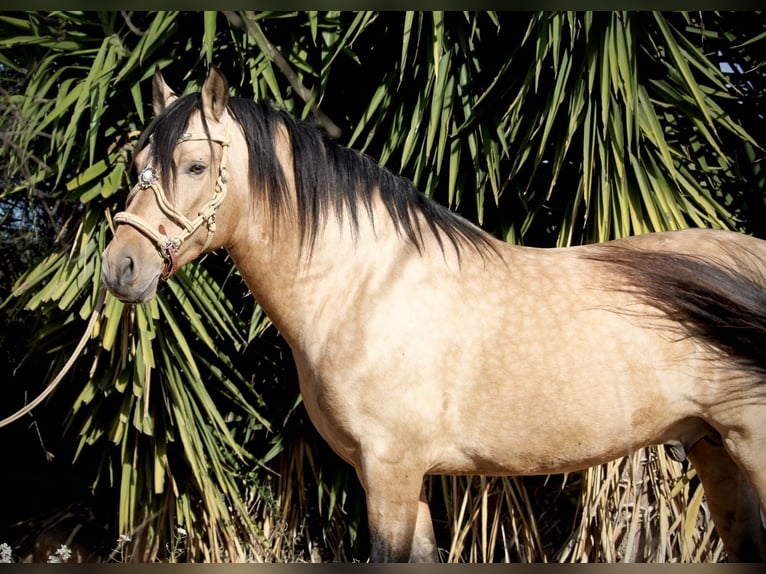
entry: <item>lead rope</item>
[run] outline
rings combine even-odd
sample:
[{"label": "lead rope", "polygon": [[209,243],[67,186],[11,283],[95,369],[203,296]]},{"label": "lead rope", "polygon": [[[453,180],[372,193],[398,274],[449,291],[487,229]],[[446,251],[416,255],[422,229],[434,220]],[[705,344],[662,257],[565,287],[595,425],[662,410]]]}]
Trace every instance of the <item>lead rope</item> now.
[{"label": "lead rope", "polygon": [[178,269],[177,260],[181,245],[205,223],[207,230],[207,237],[202,248],[203,252],[209,247],[216,229],[215,213],[227,194],[228,175],[227,160],[229,141],[209,138],[204,135],[185,133],[179,138],[178,143],[189,141],[214,141],[222,146],[221,159],[213,196],[194,220],[190,220],[167,201],[166,195],[153,167],[149,166],[140,173],[137,183],[128,195],[128,203],[140,190],[151,189],[162,212],[183,229],[182,233],[176,237],[169,236],[164,226],[160,225],[156,232],[140,217],[125,211],[118,213],[114,216],[114,223],[131,225],[154,243],[166,264],[160,277],[161,282],[167,281]]},{"label": "lead rope", "polygon": [[3,427],[17,420],[34,409],[39,404],[54,390],[69,371],[81,353],[87,341],[91,337],[96,320],[101,314],[106,294],[106,290],[101,283],[99,290],[95,307],[92,313],[85,331],[72,354],[61,370],[51,382],[34,400],[12,415],[4,419],[0,420],[0,427]]},{"label": "lead rope", "polygon": [[[154,241],[164,259],[170,260],[169,270],[163,271],[163,280],[167,280],[177,269],[177,256],[179,246],[205,222],[207,226],[208,234],[202,252],[209,246],[216,228],[215,215],[227,192],[228,174],[226,163],[229,144],[228,140],[212,140],[222,145],[222,155],[214,195],[195,220],[191,221],[166,201],[160,185],[152,168],[146,168],[139,176],[139,181],[129,194],[128,204],[138,191],[149,188],[153,190],[162,211],[185,229],[184,233],[178,238],[169,237],[163,225],[159,225],[159,233],[154,231],[139,217],[127,212],[121,212],[115,215],[114,222],[131,225],[150,239]],[[86,343],[91,336],[97,319],[102,312],[106,294],[103,284],[100,284],[97,301],[85,331],[71,356],[56,376],[43,391],[28,404],[10,416],[0,420],[0,428],[9,425],[30,412],[44,400],[55,389],[70,370],[82,351]],[[185,133],[179,141],[200,140],[209,138]]]}]

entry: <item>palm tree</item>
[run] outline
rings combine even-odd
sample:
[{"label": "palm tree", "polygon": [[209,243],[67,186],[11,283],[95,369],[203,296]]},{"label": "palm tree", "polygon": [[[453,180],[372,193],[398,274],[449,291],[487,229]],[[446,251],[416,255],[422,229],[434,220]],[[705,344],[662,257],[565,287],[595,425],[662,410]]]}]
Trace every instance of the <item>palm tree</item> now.
[{"label": "palm tree", "polygon": [[[421,190],[508,241],[542,246],[569,245],[686,226],[714,226],[762,233],[763,146],[751,135],[765,133],[754,103],[764,96],[763,60],[755,57],[766,23],[762,14],[365,12],[355,13],[150,12],[4,13],[0,18],[3,169],[0,202],[4,223],[17,206],[47,217],[28,220],[22,232],[38,232],[48,250],[19,275],[3,309],[22,308],[44,321],[13,384],[35,394],[41,387],[25,382],[23,370],[47,366],[42,376],[49,382],[73,353],[78,358],[54,395],[70,407],[65,417],[69,452],[89,473],[96,488],[114,493],[115,534],[131,536],[119,552],[137,559],[209,560],[366,559],[363,504],[354,476],[318,438],[302,410],[290,354],[225,257],[215,254],[183,269],[152,303],[128,308],[109,295],[99,304],[100,255],[111,234],[111,214],[119,209],[130,184],[130,154],[140,130],[150,119],[149,78],[157,65],[176,90],[197,91],[211,62],[223,69],[237,95],[273,101],[298,117],[315,119],[333,137],[412,179]],[[723,557],[692,469],[669,460],[660,449],[646,449],[629,458],[569,476],[542,479],[432,478],[428,483],[441,544],[449,560],[717,560]],[[74,352],[90,318],[94,328]]]}]

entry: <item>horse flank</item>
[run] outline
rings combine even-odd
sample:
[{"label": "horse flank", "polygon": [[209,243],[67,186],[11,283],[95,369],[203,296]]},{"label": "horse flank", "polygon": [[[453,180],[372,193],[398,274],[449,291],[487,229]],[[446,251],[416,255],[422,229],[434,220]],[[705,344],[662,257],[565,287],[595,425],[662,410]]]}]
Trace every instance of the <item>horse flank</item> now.
[{"label": "horse flank", "polygon": [[[264,194],[264,211],[271,214],[272,229],[286,213],[290,198],[288,179],[276,152],[279,129],[285,130],[289,140],[302,243],[310,253],[322,228],[333,214],[340,225],[346,216],[353,236],[358,232],[361,210],[373,222],[373,201],[376,190],[397,231],[421,251],[424,246],[423,221],[444,252],[446,238],[458,254],[464,246],[471,246],[482,254],[494,250],[491,237],[482,230],[419,192],[410,180],[392,173],[367,156],[335,143],[313,124],[293,118],[290,114],[269,104],[230,96],[227,109],[243,129],[248,144],[250,188]],[[167,174],[174,174],[173,150],[193,114],[202,110],[200,94],[188,94],[180,98],[155,118],[142,135],[137,146],[137,152],[152,143],[152,160],[158,168],[164,189],[174,189]],[[208,125],[204,124],[205,131],[209,136]]]}]

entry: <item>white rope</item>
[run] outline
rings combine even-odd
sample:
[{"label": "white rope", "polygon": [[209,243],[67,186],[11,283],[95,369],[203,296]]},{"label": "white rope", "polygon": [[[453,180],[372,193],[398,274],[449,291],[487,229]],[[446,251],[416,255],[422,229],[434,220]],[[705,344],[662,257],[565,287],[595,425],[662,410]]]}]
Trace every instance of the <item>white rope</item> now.
[{"label": "white rope", "polygon": [[51,382],[34,400],[12,415],[4,419],[0,420],[0,427],[3,427],[17,420],[30,412],[46,398],[58,385],[71,368],[79,356],[92,333],[96,320],[99,316],[103,308],[106,292],[105,287],[101,285],[98,295],[98,300],[89,320],[86,330],[68,361],[61,370]]}]

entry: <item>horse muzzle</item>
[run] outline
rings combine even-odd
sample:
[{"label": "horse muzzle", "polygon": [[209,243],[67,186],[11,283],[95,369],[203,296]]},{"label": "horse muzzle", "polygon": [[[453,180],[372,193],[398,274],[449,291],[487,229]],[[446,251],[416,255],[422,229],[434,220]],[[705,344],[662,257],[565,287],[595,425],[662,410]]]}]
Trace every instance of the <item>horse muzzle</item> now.
[{"label": "horse muzzle", "polygon": [[111,244],[105,249],[102,259],[102,268],[101,275],[102,281],[109,291],[120,300],[127,303],[143,303],[149,301],[156,293],[157,288],[164,271],[164,261],[158,258],[153,250],[148,263],[146,255],[127,248],[115,249],[115,245]]}]

